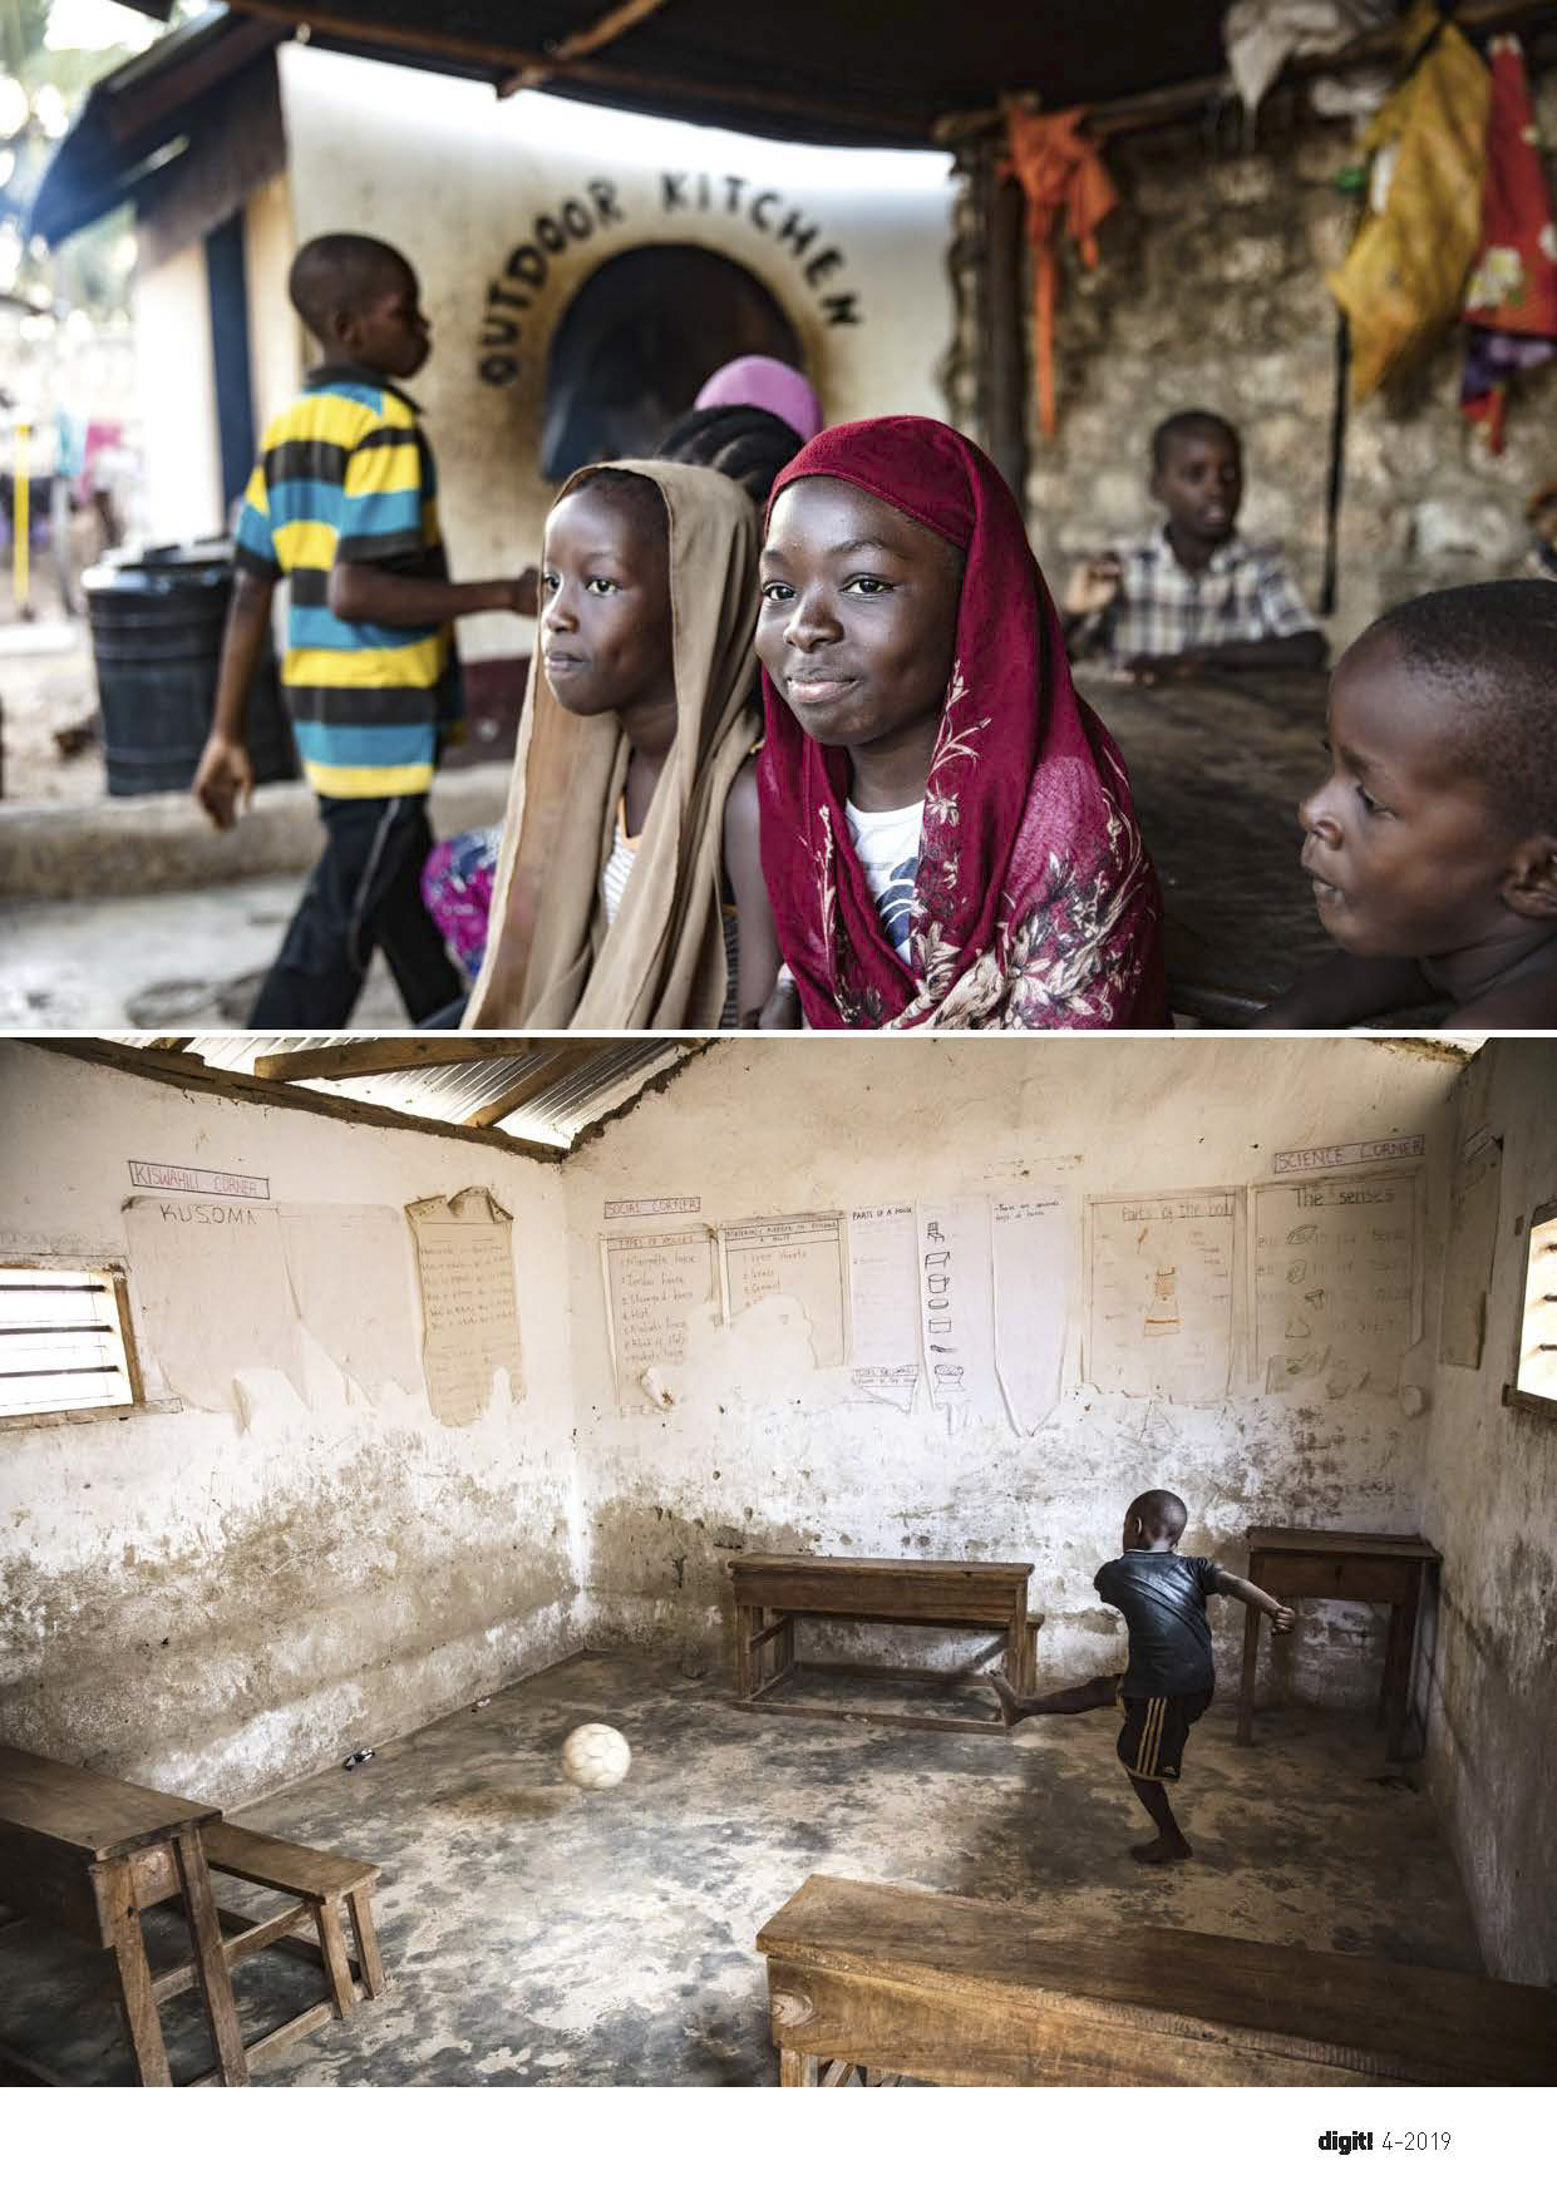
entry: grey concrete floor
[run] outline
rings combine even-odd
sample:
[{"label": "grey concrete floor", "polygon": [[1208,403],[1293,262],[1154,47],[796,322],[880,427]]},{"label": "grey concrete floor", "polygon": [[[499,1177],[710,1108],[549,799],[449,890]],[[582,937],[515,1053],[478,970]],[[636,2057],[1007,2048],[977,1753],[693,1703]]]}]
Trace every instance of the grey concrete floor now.
[{"label": "grey concrete floor", "polygon": [[[248,879],[188,890],[90,900],[9,900],[0,905],[0,1027],[11,1031],[152,1029],[165,1032],[246,1025],[248,1004],[280,944],[305,882],[301,876]],[[382,956],[375,955],[351,1025],[358,1030],[404,1030],[408,1017]]]},{"label": "grey concrete floor", "polygon": [[[380,1749],[367,1766],[329,1770],[233,1815],[240,1822],[381,1863],[375,1911],[392,1993],[314,2034],[254,2075],[260,2085],[765,2085],[777,2082],[755,1933],[814,1870],[1036,1908],[1060,1937],[1133,1920],[1465,1970],[1481,1969],[1468,1907],[1427,1798],[1385,1760],[1381,1736],[1367,1720],[1291,1708],[1261,1715],[1254,1750],[1236,1747],[1232,1700],[1217,1704],[1193,1732],[1177,1804],[1197,1856],[1169,1872],[1138,1866],[1127,1848],[1150,1832],[1113,1755],[1118,1723],[1110,1712],[979,1734],[741,1712],[722,1682],[642,1657],[592,1652]],[[130,2082],[106,1960],[27,1922],[0,1933],[0,2037],[80,2083]],[[245,2035],[252,2038],[318,1996],[319,1972],[274,1950],[241,1965],[235,1976]],[[635,1752],[627,1781],[607,1793],[583,1795],[563,1782],[557,1751],[572,1726],[596,1718],[620,1727]],[[893,1684],[804,1678],[806,1695],[984,1714],[991,1701],[978,1687],[893,1694]],[[164,2008],[174,2076],[197,2073],[212,2057],[192,1994]],[[149,1918],[155,1967],[183,1960],[187,1945],[175,1911]],[[259,1916],[279,1900],[222,1883],[218,1899]]]}]

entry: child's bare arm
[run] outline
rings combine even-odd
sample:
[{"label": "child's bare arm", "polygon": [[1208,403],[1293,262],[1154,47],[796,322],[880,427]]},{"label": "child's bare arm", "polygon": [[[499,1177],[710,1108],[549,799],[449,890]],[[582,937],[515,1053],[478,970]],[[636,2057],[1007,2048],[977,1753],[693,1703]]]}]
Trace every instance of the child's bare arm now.
[{"label": "child's bare arm", "polygon": [[534,615],[537,599],[537,577],[533,568],[513,578],[465,583],[409,576],[372,562],[344,560],[332,567],[327,586],[327,604],[336,617],[352,623],[410,627],[436,625],[479,612],[505,611],[520,615]]},{"label": "child's bare arm", "polygon": [[775,984],[781,961],[760,858],[757,773],[749,757],[735,778],[726,801],[723,838],[724,864],[736,901],[738,946],[737,1005],[742,1028],[755,1028]]},{"label": "child's bare arm", "polygon": [[1127,668],[1145,681],[1192,677],[1209,671],[1314,670],[1323,669],[1328,657],[1328,646],[1320,630],[1312,628],[1288,635],[1239,640],[1191,649],[1168,657],[1134,659]]},{"label": "child's bare arm", "polygon": [[1083,655],[1096,639],[1104,615],[1119,596],[1124,570],[1117,555],[1110,552],[1089,557],[1071,572],[1060,608],[1061,627],[1071,655]]},{"label": "child's bare arm", "polygon": [[1430,1006],[1441,998],[1416,961],[1399,958],[1359,958],[1337,951],[1315,966],[1250,1021],[1252,1029],[1340,1028],[1399,1010]]},{"label": "child's bare arm", "polygon": [[1218,1586],[1221,1592],[1268,1615],[1276,1633],[1288,1633],[1295,1624],[1295,1613],[1258,1586],[1219,1567],[1218,1572]]},{"label": "child's bare arm", "polygon": [[269,624],[274,584],[241,567],[236,573],[223,636],[211,725],[192,786],[196,799],[219,830],[230,828],[252,795],[253,773],[247,747],[246,716],[250,689]]}]

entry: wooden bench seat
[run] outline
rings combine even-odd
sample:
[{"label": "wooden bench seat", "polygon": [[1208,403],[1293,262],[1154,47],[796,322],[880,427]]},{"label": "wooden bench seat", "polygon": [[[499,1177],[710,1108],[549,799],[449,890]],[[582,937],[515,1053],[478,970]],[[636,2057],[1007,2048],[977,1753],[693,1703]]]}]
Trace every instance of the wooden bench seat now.
[{"label": "wooden bench seat", "polygon": [[1081,1940],[1057,1938],[1039,1910],[814,1875],[759,1932],[756,1947],[768,1957],[772,2030],[783,2085],[838,2085],[867,2072],[959,2085],[1551,2085],[1557,2078],[1557,1998],[1545,1990],[1462,1973],[1167,1928],[1096,1929]]},{"label": "wooden bench seat", "polygon": [[[942,1682],[965,1676],[1002,1649],[1005,1675],[1020,1693],[1036,1686],[1035,1629],[1027,1614],[1027,1590],[1033,1567],[1026,1563],[905,1559],[860,1559],[799,1553],[769,1554],[744,1553],[727,1560],[735,1608],[738,1705],[767,1711],[845,1717],[924,1727],[993,1732],[1005,1730],[993,1705],[988,1719],[843,1708],[832,1704],[764,1700],[785,1680],[804,1669]],[[795,1622],[798,1617],[995,1632],[996,1641],[961,1676],[927,1667],[887,1667],[854,1660],[802,1666],[795,1656]]]},{"label": "wooden bench seat", "polygon": [[[225,1822],[205,1829],[205,1853],[210,1870],[298,1899],[280,1913],[259,1921],[221,1907],[217,1913],[223,1932],[222,1949],[228,1968],[265,1948],[278,1945],[323,1967],[329,1991],[299,2014],[245,2047],[249,2065],[273,2055],[332,2019],[344,2019],[356,2005],[359,1984],[363,1998],[379,1998],[388,1990],[369,1904],[380,1867]],[[159,1975],[153,1989],[159,2002],[194,1982],[192,1964]],[[349,1909],[357,1954],[354,1964],[348,1952],[338,1905],[343,1899]],[[313,1938],[296,1928],[312,1926]]]}]

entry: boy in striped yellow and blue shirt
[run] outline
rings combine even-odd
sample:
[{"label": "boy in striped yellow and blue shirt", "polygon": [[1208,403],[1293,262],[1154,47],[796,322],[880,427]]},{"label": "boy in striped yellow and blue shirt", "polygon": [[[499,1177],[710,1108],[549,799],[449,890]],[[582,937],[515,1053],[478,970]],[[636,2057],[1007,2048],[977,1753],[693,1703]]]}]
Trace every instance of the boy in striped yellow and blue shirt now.
[{"label": "boy in striped yellow and blue shirt", "polygon": [[460,584],[451,581],[438,527],[434,460],[414,402],[395,385],[424,365],[431,347],[414,272],[402,256],[376,238],[342,234],[317,238],[298,253],[288,285],[293,305],[324,351],[300,396],[270,423],[242,505],[235,543],[235,578],[212,724],[193,790],[218,827],[229,827],[253,783],[244,738],[245,704],[279,580],[291,588],[282,681],[301,762],[319,798],[327,845],[251,1015],[254,1028],[337,1028],[349,1021],[375,944],[383,948],[412,1021],[421,1023],[458,1000],[463,987],[420,896],[420,874],[431,848],[425,801],[442,744],[458,731],[461,692],[450,622],[478,610],[534,611],[534,577]]}]

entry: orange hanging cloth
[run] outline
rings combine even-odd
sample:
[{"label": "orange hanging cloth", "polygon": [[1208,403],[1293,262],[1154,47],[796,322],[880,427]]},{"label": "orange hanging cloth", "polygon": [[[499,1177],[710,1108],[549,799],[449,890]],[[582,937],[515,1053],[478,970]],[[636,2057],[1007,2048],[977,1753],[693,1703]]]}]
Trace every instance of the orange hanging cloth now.
[{"label": "orange hanging cloth", "polygon": [[1033,257],[1035,281],[1035,341],[1040,419],[1044,434],[1052,438],[1056,429],[1053,345],[1059,274],[1057,221],[1063,212],[1065,232],[1078,246],[1085,266],[1098,265],[1097,228],[1119,200],[1095,144],[1080,132],[1085,109],[1077,108],[1056,114],[1033,114],[1013,109],[1008,116],[1008,155],[1004,170],[1018,179],[1027,201],[1027,233]]}]

